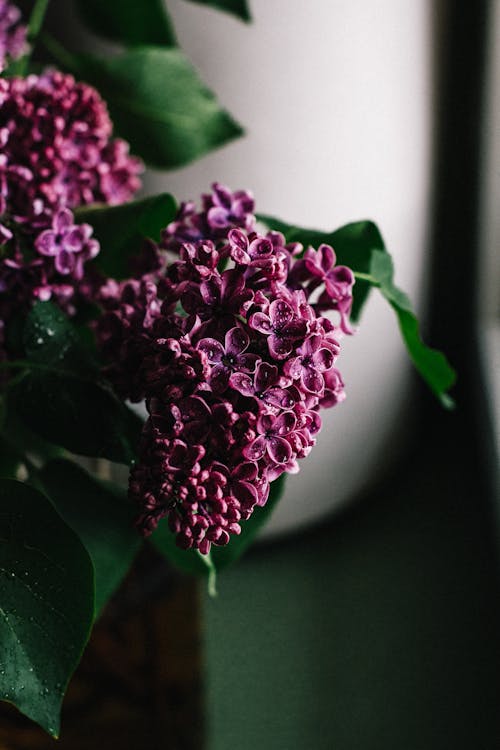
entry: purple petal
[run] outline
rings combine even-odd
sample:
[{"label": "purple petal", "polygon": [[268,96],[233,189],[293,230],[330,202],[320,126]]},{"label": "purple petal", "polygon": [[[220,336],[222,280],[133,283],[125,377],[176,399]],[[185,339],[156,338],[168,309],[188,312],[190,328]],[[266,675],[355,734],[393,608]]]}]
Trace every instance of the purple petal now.
[{"label": "purple petal", "polygon": [[301,338],[305,336],[307,332],[307,322],[302,319],[295,319],[284,326],[281,330],[282,335],[287,338],[292,339],[296,339]]},{"label": "purple petal", "polygon": [[58,246],[56,242],[56,233],[51,230],[45,230],[38,236],[35,242],[35,246],[39,253],[46,256],[52,256],[57,255],[59,250]]},{"label": "purple petal", "polygon": [[266,362],[261,362],[257,367],[255,378],[255,389],[257,392],[261,392],[265,390],[270,386],[276,384],[278,377],[278,369],[277,367]]},{"label": "purple petal", "polygon": [[336,257],[334,251],[332,247],[326,244],[321,244],[318,249],[318,253],[320,264],[321,269],[326,273],[334,266],[336,261]]},{"label": "purple petal", "polygon": [[210,281],[202,282],[200,285],[199,290],[204,303],[211,307],[219,303],[221,295],[220,285],[212,280]]},{"label": "purple petal", "polygon": [[214,392],[220,393],[224,391],[228,387],[230,375],[230,370],[222,364],[216,364],[212,369],[210,376],[210,384]]},{"label": "purple petal", "polygon": [[213,364],[216,364],[221,362],[224,355],[224,349],[221,343],[215,339],[211,338],[204,338],[197,345],[198,350],[202,351],[206,356],[209,362]]},{"label": "purple petal", "polygon": [[290,339],[283,339],[275,334],[272,334],[268,339],[268,344],[269,350],[271,354],[274,358],[279,360],[284,359],[290,354],[293,348],[293,345]]},{"label": "purple petal", "polygon": [[282,413],[274,420],[273,431],[276,435],[284,436],[292,432],[296,425],[296,417],[294,413],[290,411],[286,411]]},{"label": "purple petal", "polygon": [[265,413],[260,415],[257,423],[257,427],[258,431],[262,434],[269,433],[275,429],[273,428],[275,419],[273,415],[268,413]]},{"label": "purple petal", "polygon": [[278,408],[289,409],[295,405],[296,399],[285,389],[277,387],[271,387],[262,394],[262,399],[265,403]]},{"label": "purple petal", "polygon": [[65,275],[70,274],[73,270],[75,266],[75,256],[71,253],[63,249],[62,248],[55,257],[55,267],[58,272]]},{"label": "purple petal", "polygon": [[73,214],[69,209],[65,208],[60,210],[54,217],[53,222],[53,226],[54,230],[58,233],[63,233],[71,227],[74,223]]},{"label": "purple petal", "polygon": [[241,481],[250,482],[254,480],[257,476],[258,472],[258,468],[256,463],[250,462],[246,462],[241,464],[240,464],[233,470],[232,475],[234,479]]},{"label": "purple petal", "polygon": [[254,354],[250,353],[246,353],[238,356],[237,363],[238,368],[244,371],[248,372],[252,372],[255,370],[256,364],[260,359],[259,355]]},{"label": "purple petal", "polygon": [[228,233],[228,238],[231,250],[231,256],[237,263],[247,264],[251,261],[247,251],[248,249],[248,239],[244,232],[239,229],[233,229]]},{"label": "purple petal", "polygon": [[213,199],[215,204],[223,207],[230,211],[233,197],[232,193],[228,187],[220,183],[213,183],[212,187],[213,189]]},{"label": "purple petal", "polygon": [[288,463],[290,461],[292,454],[292,450],[288,441],[280,437],[272,436],[267,443],[267,450],[270,457],[275,463],[280,465]]},{"label": "purple petal", "polygon": [[304,368],[302,375],[302,382],[306,390],[312,393],[319,394],[323,392],[324,386],[324,380],[322,376],[317,372],[311,368]]},{"label": "purple petal", "polygon": [[250,316],[249,323],[250,327],[256,330],[266,334],[272,331],[272,327],[270,317],[264,313],[260,312],[257,312]]},{"label": "purple petal", "polygon": [[252,461],[257,461],[261,459],[264,455],[266,451],[266,440],[264,436],[259,436],[251,443],[243,449],[243,455],[248,459]]},{"label": "purple petal", "polygon": [[241,393],[243,395],[248,397],[252,397],[255,392],[253,386],[252,379],[247,375],[243,373],[238,372],[231,375],[229,381],[230,386]]},{"label": "purple petal", "polygon": [[315,368],[318,372],[323,372],[330,369],[332,367],[334,360],[334,355],[328,348],[322,348],[313,354],[312,360]]},{"label": "purple petal", "polygon": [[270,240],[262,237],[258,237],[251,242],[248,248],[248,253],[254,260],[262,258],[269,258],[273,253],[273,246]]},{"label": "purple petal", "polygon": [[214,229],[220,229],[224,228],[228,225],[228,221],[227,210],[221,207],[213,207],[208,210],[207,215],[207,222],[210,227]]},{"label": "purple petal", "polygon": [[246,350],[249,344],[249,338],[246,332],[242,328],[234,327],[225,334],[225,350],[227,355],[236,356],[240,354]]},{"label": "purple petal", "polygon": [[289,304],[283,300],[276,300],[271,303],[269,316],[274,327],[280,330],[292,322],[294,315],[293,311]]},{"label": "purple petal", "polygon": [[221,298],[227,300],[234,296],[238,295],[244,289],[245,281],[242,273],[236,269],[230,269],[222,273],[221,280]]},{"label": "purple petal", "polygon": [[250,507],[258,503],[258,492],[250,483],[243,481],[235,481],[232,485],[232,493],[243,506]]}]

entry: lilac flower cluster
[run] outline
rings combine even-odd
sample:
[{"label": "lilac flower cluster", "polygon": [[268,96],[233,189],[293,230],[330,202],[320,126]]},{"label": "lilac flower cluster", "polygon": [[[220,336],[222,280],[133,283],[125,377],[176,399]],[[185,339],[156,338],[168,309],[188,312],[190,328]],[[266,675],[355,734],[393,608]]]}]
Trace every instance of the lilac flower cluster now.
[{"label": "lilac flower cluster", "polygon": [[[164,232],[162,247],[179,249],[176,257],[159,273],[119,284],[110,281],[102,290],[101,300],[105,311],[98,326],[98,338],[109,363],[108,374],[122,395],[136,401],[145,397],[149,416],[143,432],[138,461],[130,475],[130,495],[140,508],[139,527],[148,535],[165,515],[179,546],[208,553],[212,544],[225,545],[232,534],[240,534],[240,522],[249,518],[255,507],[267,503],[270,483],[284,472],[297,473],[299,460],[309,454],[321,426],[320,409],[340,402],[344,396],[342,379],[336,367],[341,332],[350,330],[347,322],[354,278],[348,267],[336,266],[334,250],[326,245],[303,252],[300,244],[287,245],[284,236],[273,231],[264,236],[256,231],[252,195],[242,191],[235,193],[216,183],[212,194],[203,198],[203,210],[198,213],[192,203],[183,204],[177,218]],[[336,322],[325,316],[326,311],[338,311]]]},{"label": "lilac flower cluster", "polygon": [[72,210],[79,206],[94,203],[117,204],[129,200],[140,185],[138,175],[142,168],[141,162],[130,156],[126,142],[112,138],[112,125],[104,102],[93,88],[59,72],[49,71],[42,75],[0,80],[0,320],[4,331],[14,315],[26,311],[35,299],[53,299],[71,313],[75,303],[91,290],[85,264],[99,252],[99,246],[89,225],[76,225]]},{"label": "lilac flower cluster", "polygon": [[7,0],[0,0],[0,72],[5,68],[9,60],[15,60],[19,58],[28,51],[27,36],[27,27],[21,23],[21,12],[15,5]]}]

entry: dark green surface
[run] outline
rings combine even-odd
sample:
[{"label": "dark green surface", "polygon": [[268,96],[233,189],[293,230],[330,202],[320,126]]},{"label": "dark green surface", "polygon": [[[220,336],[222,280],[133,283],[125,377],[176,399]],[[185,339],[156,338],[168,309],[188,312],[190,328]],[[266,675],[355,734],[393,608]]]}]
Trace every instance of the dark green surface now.
[{"label": "dark green surface", "polygon": [[496,564],[487,505],[477,493],[477,485],[463,454],[438,467],[434,459],[419,455],[356,507],[321,528],[285,542],[260,547],[219,578],[219,598],[206,602],[207,695],[210,731],[209,750],[403,750],[492,750],[500,746],[500,618]]}]

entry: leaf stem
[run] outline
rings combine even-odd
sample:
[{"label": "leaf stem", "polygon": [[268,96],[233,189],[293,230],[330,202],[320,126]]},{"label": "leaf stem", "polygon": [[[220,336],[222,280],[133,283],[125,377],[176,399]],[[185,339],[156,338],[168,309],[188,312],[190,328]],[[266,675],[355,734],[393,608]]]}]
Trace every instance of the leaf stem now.
[{"label": "leaf stem", "polygon": [[76,57],[69,52],[63,45],[50,34],[44,32],[40,34],[40,40],[46,49],[55,60],[61,67],[74,73],[78,73],[79,69]]},{"label": "leaf stem", "polygon": [[374,286],[378,287],[381,285],[380,284],[371,274],[362,272],[354,271],[353,273],[355,278],[357,279],[366,281]]},{"label": "leaf stem", "polygon": [[41,30],[47,9],[50,0],[35,0],[35,1],[28,25],[28,41],[34,43],[38,36]]}]

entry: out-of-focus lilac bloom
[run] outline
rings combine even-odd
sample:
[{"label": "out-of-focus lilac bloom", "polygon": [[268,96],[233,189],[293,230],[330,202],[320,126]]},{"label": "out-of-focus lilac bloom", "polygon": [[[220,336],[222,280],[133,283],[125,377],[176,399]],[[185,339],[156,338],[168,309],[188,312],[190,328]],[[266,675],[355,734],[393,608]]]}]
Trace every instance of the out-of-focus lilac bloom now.
[{"label": "out-of-focus lilac bloom", "polygon": [[99,244],[97,240],[91,238],[94,229],[88,224],[75,224],[72,212],[65,207],[54,214],[51,229],[45,230],[39,234],[35,241],[35,248],[41,255],[53,258],[56,271],[63,275],[72,275],[77,281],[83,278],[85,261],[92,259],[99,253]]}]

